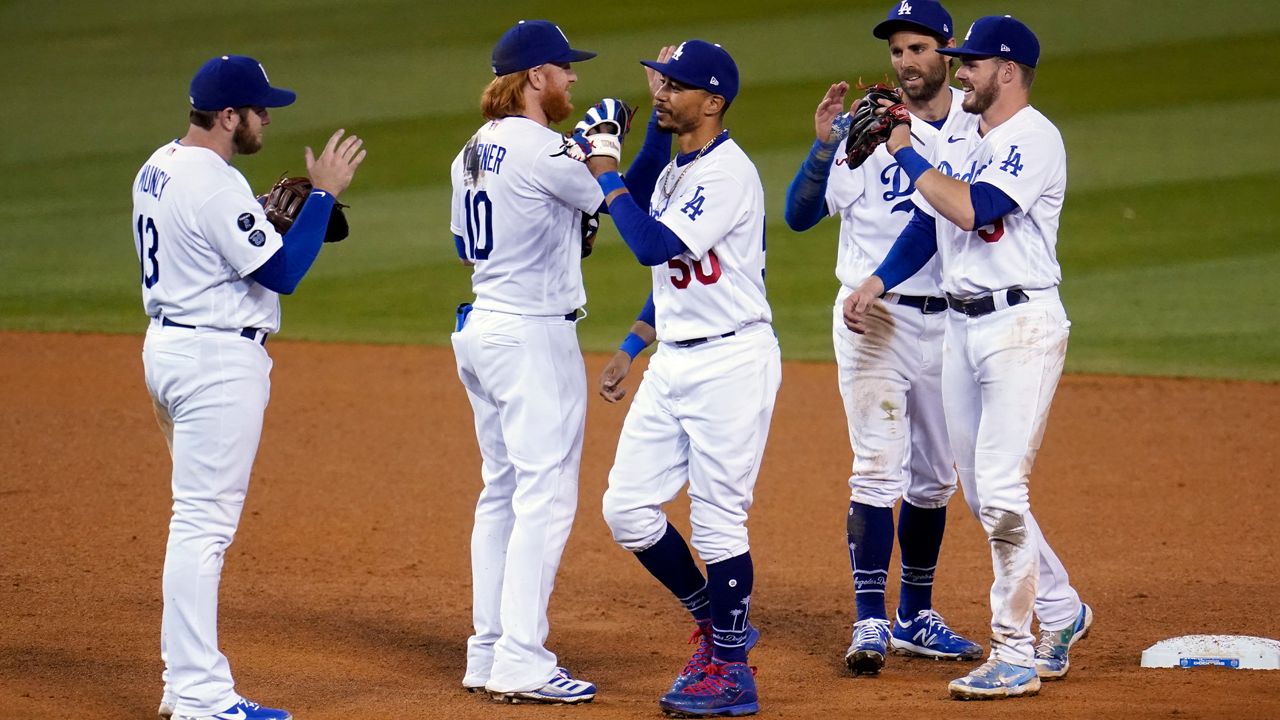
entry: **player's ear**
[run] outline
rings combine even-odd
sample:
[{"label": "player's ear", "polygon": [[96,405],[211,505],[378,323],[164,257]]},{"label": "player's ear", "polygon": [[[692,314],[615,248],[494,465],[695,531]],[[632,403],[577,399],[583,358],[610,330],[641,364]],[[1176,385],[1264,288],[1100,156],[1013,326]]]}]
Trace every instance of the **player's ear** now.
[{"label": "player's ear", "polygon": [[705,115],[710,116],[720,115],[725,106],[725,100],[723,96],[712,94],[708,94],[704,102],[703,110]]},{"label": "player's ear", "polygon": [[238,125],[240,121],[240,117],[237,111],[233,108],[227,107],[218,112],[218,121],[222,128],[229,131],[233,131]]},{"label": "player's ear", "polygon": [[528,84],[535,90],[541,91],[544,87],[546,83],[541,71],[541,66],[536,66],[525,71]]}]

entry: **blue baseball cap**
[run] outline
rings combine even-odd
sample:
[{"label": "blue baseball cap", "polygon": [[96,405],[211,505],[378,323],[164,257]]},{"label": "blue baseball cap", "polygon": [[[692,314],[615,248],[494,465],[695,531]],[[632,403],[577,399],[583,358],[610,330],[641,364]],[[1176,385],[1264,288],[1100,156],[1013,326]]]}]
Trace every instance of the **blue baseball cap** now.
[{"label": "blue baseball cap", "polygon": [[261,63],[251,57],[236,55],[223,55],[209,60],[195,73],[190,85],[190,103],[195,110],[210,111],[251,106],[268,108],[288,106],[295,101],[296,95],[293,91],[272,87]]},{"label": "blue baseball cap", "polygon": [[1036,67],[1040,53],[1040,46],[1036,35],[1023,23],[1009,15],[982,17],[975,21],[966,35],[962,46],[955,48],[941,48],[936,51],[948,56],[978,58],[1003,57],[1033,68]]},{"label": "blue baseball cap", "polygon": [[496,77],[529,69],[547,63],[567,63],[584,61],[595,57],[597,53],[572,49],[567,38],[556,24],[544,20],[526,21],[522,20],[505,32],[496,45],[492,54],[492,69]]},{"label": "blue baseball cap", "polygon": [[703,89],[710,93],[724,97],[727,104],[733,101],[739,89],[739,74],[736,64],[728,52],[719,45],[696,39],[681,43],[667,62],[641,60],[641,64],[684,84]]},{"label": "blue baseball cap", "polygon": [[887,40],[896,32],[903,30],[924,30],[947,39],[953,38],[953,23],[950,13],[937,0],[903,0],[891,8],[886,18],[873,28],[873,34],[876,38]]}]

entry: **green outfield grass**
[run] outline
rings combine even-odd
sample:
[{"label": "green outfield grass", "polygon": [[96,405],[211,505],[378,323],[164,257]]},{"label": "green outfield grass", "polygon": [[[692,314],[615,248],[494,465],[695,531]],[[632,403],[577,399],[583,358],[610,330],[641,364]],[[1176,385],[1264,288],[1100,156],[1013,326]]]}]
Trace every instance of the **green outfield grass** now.
[{"label": "green outfield grass", "polygon": [[[0,83],[5,109],[0,124],[0,328],[138,334],[144,327],[131,234],[129,184],[153,148],[185,131],[186,83],[208,56],[234,51],[262,58],[275,84],[298,90],[298,103],[274,113],[263,153],[236,161],[255,188],[265,188],[283,171],[302,172],[302,145],[319,145],[339,125],[365,136],[370,155],[347,196],[354,235],[327,249],[295,297],[286,298],[282,338],[446,344],[455,304],[469,297],[469,273],[457,263],[448,228],[448,164],[479,122],[476,100],[489,75],[488,54],[501,31],[521,16],[555,18],[578,46],[599,51],[601,57],[582,65],[574,94],[580,109],[603,94],[648,103],[639,60],[663,45],[698,36],[724,43],[741,65],[742,93],[727,118],[731,131],[761,169],[768,203],[769,292],[785,356],[792,359],[829,360],[836,222],[830,219],[809,233],[793,234],[781,220],[785,189],[812,140],[812,109],[831,81],[880,78],[889,68],[886,47],[868,32],[891,5],[887,0],[789,3],[761,0],[710,3],[654,2],[583,14],[580,2],[472,3],[239,1],[214,4],[65,2],[0,2]],[[1039,33],[1044,50],[1032,101],[1062,128],[1070,159],[1069,190],[1059,243],[1065,302],[1074,322],[1068,371],[1280,379],[1280,309],[1272,290],[1280,276],[1280,236],[1274,220],[1280,176],[1280,74],[1266,70],[1280,41],[1280,3],[1273,0],[1075,0],[947,3],[961,29],[980,14],[1014,11]],[[614,348],[645,297],[649,280],[607,222],[596,252],[585,264],[589,317],[579,325],[585,350]]]}]

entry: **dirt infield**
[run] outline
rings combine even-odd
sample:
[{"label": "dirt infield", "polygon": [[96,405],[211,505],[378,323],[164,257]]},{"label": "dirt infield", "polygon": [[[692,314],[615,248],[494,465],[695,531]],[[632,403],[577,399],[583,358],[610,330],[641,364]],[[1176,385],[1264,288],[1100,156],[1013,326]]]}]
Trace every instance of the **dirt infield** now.
[{"label": "dirt infield", "polygon": [[[1209,632],[1280,637],[1280,486],[1280,384],[1075,376],[1063,379],[1032,484],[1035,513],[1097,617],[1093,632],[1073,653],[1070,679],[1045,686],[1039,698],[968,705],[947,700],[946,683],[970,665],[891,658],[882,677],[853,679],[842,667],[851,622],[852,590],[843,535],[849,454],[832,364],[788,363],[750,524],[757,573],[752,617],[764,636],[751,661],[758,666],[763,717],[1044,717],[1097,718],[1280,717],[1280,672],[1140,669],[1141,649],[1168,636]],[[289,707],[300,720],[371,718],[658,718],[657,698],[687,657],[689,624],[678,605],[610,537],[600,515],[600,500],[626,405],[590,404],[579,513],[553,596],[551,646],[571,669],[601,687],[595,704],[574,708],[500,707],[459,689],[470,619],[468,547],[472,508],[480,485],[471,414],[447,349],[272,342],[273,393],[246,511],[223,576],[220,633],[242,692],[261,702]],[[160,578],[168,516],[168,457],[141,380],[140,337],[0,333],[0,669],[0,718],[152,718],[160,693]],[[955,629],[978,639],[986,634],[991,562],[980,527],[960,501],[953,503],[935,594],[936,605]],[[588,356],[593,381],[605,358]],[[687,530],[683,506],[672,515]]]}]

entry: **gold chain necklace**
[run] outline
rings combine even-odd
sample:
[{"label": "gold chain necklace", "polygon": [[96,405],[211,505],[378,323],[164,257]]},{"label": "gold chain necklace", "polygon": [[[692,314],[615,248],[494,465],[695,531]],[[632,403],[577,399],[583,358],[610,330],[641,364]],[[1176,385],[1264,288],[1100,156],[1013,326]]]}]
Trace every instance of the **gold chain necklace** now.
[{"label": "gold chain necklace", "polygon": [[662,176],[660,183],[664,199],[669,200],[674,190],[678,187],[684,176],[688,171],[719,138],[727,132],[727,130],[723,130],[711,139],[699,150],[695,156],[684,168],[670,189],[667,188],[667,180],[672,170],[676,165],[675,159],[668,165]]}]

